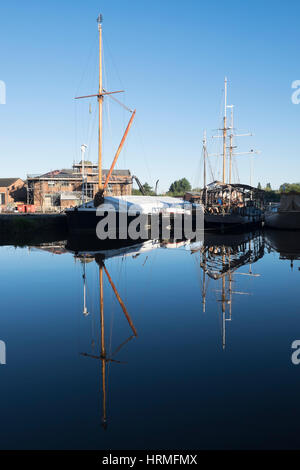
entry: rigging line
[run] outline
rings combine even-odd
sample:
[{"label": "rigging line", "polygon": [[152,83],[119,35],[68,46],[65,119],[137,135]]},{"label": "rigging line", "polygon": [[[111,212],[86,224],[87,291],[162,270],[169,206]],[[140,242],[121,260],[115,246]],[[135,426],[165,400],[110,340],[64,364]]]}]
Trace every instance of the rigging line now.
[{"label": "rigging line", "polygon": [[115,315],[115,309],[116,301],[114,297],[113,298],[113,293],[111,289],[110,292],[110,296],[111,314],[110,330],[109,345],[109,354],[111,357],[112,349],[112,338],[113,330]]},{"label": "rigging line", "polygon": [[211,181],[213,182],[215,180],[214,175],[211,164],[210,158],[207,158],[209,168],[211,175]]},{"label": "rigging line", "polygon": [[78,86],[76,90],[75,96],[78,96],[79,89],[84,78],[87,72],[89,63],[90,63],[92,54],[96,48],[97,41],[93,40],[91,45],[89,53],[88,53],[86,62],[80,79],[79,82]]},{"label": "rigging line", "polygon": [[[84,140],[87,144],[88,146],[87,151],[87,155],[89,155],[90,151],[90,140],[93,133],[93,127],[95,126],[96,116],[96,107],[94,107],[92,113],[87,116],[89,116],[87,120],[86,118],[87,123],[87,127],[86,132],[84,137],[83,135]],[[92,102],[89,102],[89,106],[90,104]]]},{"label": "rigging line", "polygon": [[[110,111],[109,100],[105,100],[105,109],[104,107],[107,116],[107,120],[109,132],[110,134],[111,140],[113,140],[113,135],[111,119],[111,115]],[[103,61],[104,77],[104,81],[107,86],[108,81],[107,78],[107,70],[106,63],[104,55],[104,49],[103,51]],[[103,91],[106,92],[106,90],[107,89],[103,88]],[[109,96],[111,95],[106,95]]]},{"label": "rigging line", "polygon": [[111,357],[113,357],[128,343],[134,338],[135,338],[135,335],[132,335],[130,336],[120,344],[117,348],[111,355]]},{"label": "rigging line", "polygon": [[109,43],[106,39],[106,37],[104,33],[103,36],[103,41],[108,52],[108,55],[112,63],[116,73],[118,79],[121,86],[121,89],[125,89],[125,88],[122,81],[117,67],[115,62],[113,58],[113,55],[110,48]]},{"label": "rigging line", "polygon": [[91,124],[89,128],[89,131],[87,143],[88,146],[87,153],[88,158],[92,161],[92,159],[90,156],[92,153],[92,146],[94,141],[97,118],[96,120],[97,111],[95,106],[93,114],[91,118]]},{"label": "rigging line", "polygon": [[[80,341],[81,339],[80,333],[81,331],[80,325],[81,319],[81,308],[78,309],[77,324],[77,330],[78,328],[77,334],[77,338],[78,352],[80,351],[81,347]],[[78,266],[75,267],[79,272],[80,276],[78,283],[79,286],[78,291],[78,295],[77,299],[78,299],[79,296],[80,301],[77,300],[77,304],[81,306],[82,299],[81,280],[81,271],[79,266],[79,269],[78,268]]]},{"label": "rigging line", "polygon": [[[92,297],[90,291],[87,281],[87,274],[86,276],[86,291],[87,293],[86,297],[87,301],[87,305],[89,304],[90,306],[90,311],[91,317],[90,321],[91,337],[91,341],[92,349],[95,344],[95,329],[96,331],[95,324],[95,319],[94,310],[91,306],[91,301]],[[90,299],[89,303],[88,301],[88,299]]]},{"label": "rigging line", "polygon": [[139,137],[140,143],[142,148],[142,152],[146,168],[146,170],[148,174],[150,184],[151,184],[152,178],[149,166],[147,157],[146,156],[145,148],[141,133],[139,122],[139,118],[135,118],[136,122],[136,126]]},{"label": "rigging line", "polygon": [[94,312],[98,312],[98,294],[97,296],[94,294],[98,292],[98,281],[97,283],[97,287],[95,287],[96,281],[95,282],[96,276],[96,274],[97,270],[93,269],[91,272],[91,283],[94,287],[92,290],[93,296],[90,292],[91,304],[91,317],[92,327],[91,325],[92,331],[92,339],[94,342],[94,344],[99,344],[100,339],[99,334],[98,328],[96,328],[96,313]]},{"label": "rigging line", "polygon": [[196,170],[192,179],[192,188],[196,188],[201,186],[201,173],[202,163],[204,164],[203,154],[203,150],[202,150],[200,158],[198,161],[197,165]]},{"label": "rigging line", "polygon": [[[118,81],[121,89],[125,90],[125,88],[122,81],[116,64],[113,57],[109,43],[107,40],[105,35],[103,35],[103,39],[108,56],[113,67]],[[117,103],[127,111],[134,112],[129,108],[123,103],[117,99],[118,98],[113,99],[112,95],[106,95],[109,97],[114,101]],[[121,159],[123,159],[126,167],[126,147],[124,147],[124,149],[122,153]],[[127,120],[127,119],[123,112],[123,121],[124,127]],[[124,92],[124,96],[126,96],[126,92]]]},{"label": "rigging line", "polygon": [[237,182],[240,183],[240,179],[239,174],[237,162],[235,156],[234,158],[234,162],[236,173],[237,178]]},{"label": "rigging line", "polygon": [[78,145],[78,131],[77,112],[77,108],[75,100],[74,101],[74,162],[78,161],[77,160],[77,148],[79,148]]},{"label": "rigging line", "polygon": [[[110,99],[114,101],[124,108],[126,110],[131,113],[133,113],[133,110],[128,107],[123,103],[112,95],[107,95]],[[105,91],[107,90],[103,89],[104,92],[107,92]]]}]

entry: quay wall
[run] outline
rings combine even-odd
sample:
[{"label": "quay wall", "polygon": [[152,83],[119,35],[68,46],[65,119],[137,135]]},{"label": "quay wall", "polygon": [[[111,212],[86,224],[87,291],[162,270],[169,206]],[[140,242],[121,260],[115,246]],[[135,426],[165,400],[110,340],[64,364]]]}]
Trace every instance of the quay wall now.
[{"label": "quay wall", "polygon": [[65,214],[0,214],[0,245],[33,245],[38,243],[49,242],[59,240],[67,239],[67,219]]}]

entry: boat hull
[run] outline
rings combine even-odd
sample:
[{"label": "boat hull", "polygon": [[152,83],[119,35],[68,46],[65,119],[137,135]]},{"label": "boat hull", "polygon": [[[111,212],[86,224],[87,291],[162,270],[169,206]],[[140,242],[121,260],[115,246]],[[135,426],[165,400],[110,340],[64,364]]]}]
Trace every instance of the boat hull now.
[{"label": "boat hull", "polygon": [[284,212],[265,213],[265,226],[267,227],[284,230],[300,230],[300,211],[288,211]]},{"label": "boat hull", "polygon": [[[67,221],[69,233],[76,234],[96,235],[96,229],[98,224],[105,216],[97,215],[97,210],[78,210],[70,210],[66,212],[67,217]],[[116,217],[116,231],[118,237],[120,229],[119,223],[119,219],[120,218]],[[127,226],[137,217],[135,216],[127,216]]]},{"label": "boat hull", "polygon": [[237,214],[205,214],[204,219],[204,224],[205,228],[213,228],[223,230],[233,230],[244,229],[250,227],[257,227],[262,225],[262,215],[260,214],[245,216]]},{"label": "boat hull", "polygon": [[[120,222],[119,213],[116,213],[116,228],[108,233],[105,240],[120,240],[124,241],[129,240],[137,241],[138,240],[146,240],[152,238],[170,238],[174,235],[175,217],[172,213],[170,216],[158,215],[158,223],[153,232],[152,225],[153,220],[151,214],[144,214],[144,228],[141,232],[141,237],[134,238],[128,234],[128,230],[131,223],[136,219],[137,215],[128,215],[124,222]],[[83,237],[90,236],[97,237],[97,226],[102,219],[106,218],[106,215],[97,215],[97,210],[75,210],[66,211],[67,219],[68,231],[72,236]],[[183,218],[180,218],[182,225],[182,234],[184,233]]]}]

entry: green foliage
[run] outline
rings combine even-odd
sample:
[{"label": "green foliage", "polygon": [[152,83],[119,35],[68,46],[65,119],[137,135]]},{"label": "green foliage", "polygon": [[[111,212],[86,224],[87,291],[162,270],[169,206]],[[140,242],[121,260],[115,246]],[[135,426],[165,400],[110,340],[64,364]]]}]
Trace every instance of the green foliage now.
[{"label": "green foliage", "polygon": [[155,194],[152,187],[146,182],[145,182],[143,186],[144,191],[146,195],[155,195]]},{"label": "green foliage", "polygon": [[300,183],[285,183],[280,186],[279,191],[281,193],[285,192],[287,193],[292,191],[299,192],[300,192]]},{"label": "green foliage", "polygon": [[[146,196],[147,195],[155,195],[155,193],[152,188],[146,181],[142,186],[144,190]],[[138,189],[132,189],[132,195],[142,195],[141,191]]]},{"label": "green foliage", "polygon": [[140,190],[138,189],[132,189],[132,195],[135,195],[140,196],[141,194]]},{"label": "green foliage", "polygon": [[266,188],[265,186],[265,191],[272,191],[271,184],[272,183],[267,183]]},{"label": "green foliage", "polygon": [[257,188],[258,189],[262,189],[261,183],[259,181]]},{"label": "green foliage", "polygon": [[182,179],[175,181],[172,183],[169,189],[169,193],[173,194],[174,195],[180,195],[185,193],[186,192],[191,190],[191,185],[187,179],[186,178],[182,178]]}]

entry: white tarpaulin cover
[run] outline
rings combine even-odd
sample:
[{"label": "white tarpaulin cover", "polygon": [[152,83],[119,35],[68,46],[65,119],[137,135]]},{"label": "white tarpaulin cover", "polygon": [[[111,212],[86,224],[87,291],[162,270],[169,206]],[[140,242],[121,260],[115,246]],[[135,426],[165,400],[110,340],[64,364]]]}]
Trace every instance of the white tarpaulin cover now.
[{"label": "white tarpaulin cover", "polygon": [[[166,213],[170,212],[175,213],[179,213],[190,212],[192,209],[192,204],[181,199],[172,197],[164,196],[108,196],[104,198],[104,204],[98,207],[104,211],[113,209],[119,212],[126,212],[130,213],[131,210],[144,214],[161,213]],[[87,210],[85,209],[95,210],[93,201],[90,202],[79,207],[78,210]]]},{"label": "white tarpaulin cover", "polygon": [[298,193],[288,193],[286,194],[282,194],[281,197],[279,210],[280,212],[287,211],[300,211],[300,194]]}]

